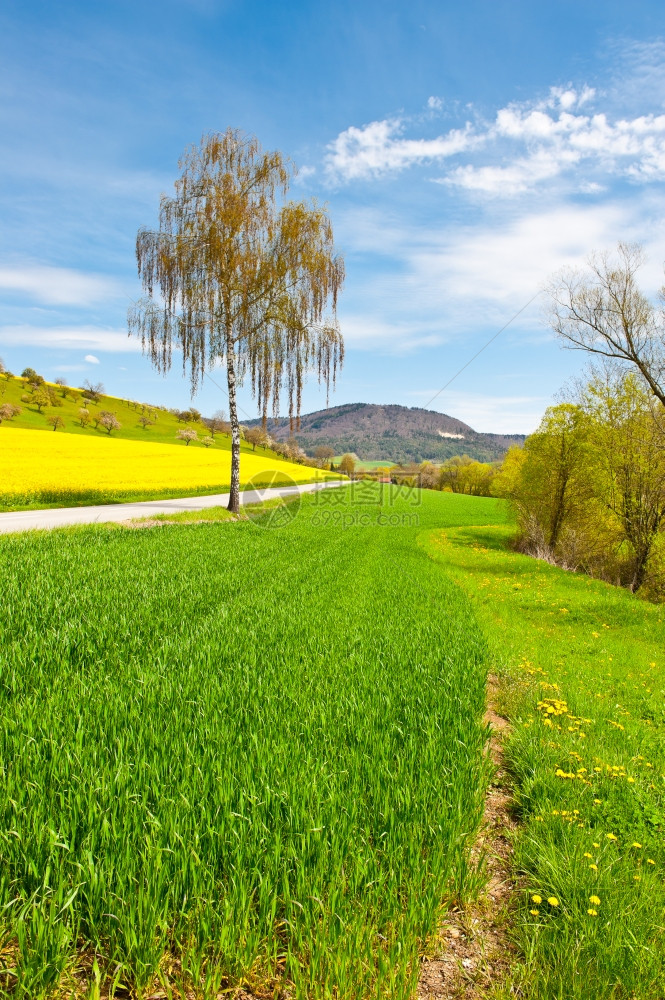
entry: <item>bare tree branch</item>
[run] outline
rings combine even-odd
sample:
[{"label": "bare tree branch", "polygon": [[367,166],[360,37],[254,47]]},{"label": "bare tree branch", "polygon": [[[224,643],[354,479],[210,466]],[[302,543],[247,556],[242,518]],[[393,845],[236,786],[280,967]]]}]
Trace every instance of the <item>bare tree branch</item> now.
[{"label": "bare tree branch", "polygon": [[549,285],[550,309],[549,323],[567,347],[618,360],[637,370],[655,397],[665,405],[665,319],[662,309],[657,309],[638,288],[636,274],[644,262],[644,255],[640,245],[619,242],[615,255],[605,253],[592,255],[585,271],[567,270],[556,276]]}]

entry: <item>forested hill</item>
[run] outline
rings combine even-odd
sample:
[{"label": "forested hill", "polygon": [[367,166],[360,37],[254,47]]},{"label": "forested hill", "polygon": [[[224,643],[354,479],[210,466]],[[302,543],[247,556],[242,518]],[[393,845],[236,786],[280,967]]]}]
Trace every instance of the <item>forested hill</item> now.
[{"label": "forested hill", "polygon": [[[300,429],[293,433],[300,445],[311,455],[319,445],[327,445],[333,448],[336,455],[352,451],[365,461],[382,460],[403,463],[428,460],[441,461],[458,454],[464,454],[481,461],[490,461],[502,457],[510,445],[523,442],[525,435],[506,435],[479,433],[463,422],[450,416],[421,408],[410,408],[398,405],[382,405],[358,403],[332,407],[302,416]],[[288,418],[280,418],[267,423],[270,435],[281,442],[291,436]],[[261,421],[248,421],[250,426]]]}]

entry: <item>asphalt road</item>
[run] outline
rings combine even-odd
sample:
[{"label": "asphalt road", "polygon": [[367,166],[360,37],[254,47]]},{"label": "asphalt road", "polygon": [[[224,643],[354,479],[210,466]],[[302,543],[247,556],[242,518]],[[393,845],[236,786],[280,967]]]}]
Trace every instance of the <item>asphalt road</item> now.
[{"label": "asphalt road", "polygon": [[[9,533],[37,529],[49,529],[78,524],[118,522],[161,514],[173,514],[185,511],[204,511],[209,508],[228,505],[229,493],[197,497],[119,504],[0,513],[0,533]],[[284,497],[317,490],[345,485],[347,480],[305,484],[288,487],[240,491],[240,504],[254,503],[276,497]]]}]

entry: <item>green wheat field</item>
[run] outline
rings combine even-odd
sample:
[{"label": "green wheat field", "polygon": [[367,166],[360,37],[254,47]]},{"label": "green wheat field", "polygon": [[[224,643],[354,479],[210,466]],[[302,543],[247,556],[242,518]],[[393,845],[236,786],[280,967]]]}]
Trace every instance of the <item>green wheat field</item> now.
[{"label": "green wheat field", "polygon": [[511,553],[509,510],[502,501],[363,484],[303,498],[298,509],[237,522],[163,524],[140,531],[109,525],[0,537],[3,583],[0,625],[1,786],[0,791],[0,994],[4,997],[219,997],[241,987],[257,998],[413,998],[423,956],[448,906],[468,901],[482,891],[483,871],[468,860],[491,774],[486,755],[485,688],[489,669],[505,676],[516,806],[527,832],[517,851],[515,920],[522,958],[516,976],[527,997],[662,997],[664,723],[662,611],[628,594]]}]

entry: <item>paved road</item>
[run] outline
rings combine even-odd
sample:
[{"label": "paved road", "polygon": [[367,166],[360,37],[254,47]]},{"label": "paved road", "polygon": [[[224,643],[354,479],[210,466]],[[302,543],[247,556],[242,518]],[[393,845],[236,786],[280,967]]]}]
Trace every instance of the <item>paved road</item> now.
[{"label": "paved road", "polygon": [[[229,493],[189,498],[94,506],[53,509],[7,513],[0,513],[0,534],[36,529],[48,529],[78,524],[117,522],[159,514],[171,514],[186,511],[204,511],[212,507],[228,505]],[[305,484],[299,486],[240,491],[240,504],[254,503],[279,496],[284,497],[317,490],[345,485],[347,480]]]}]

